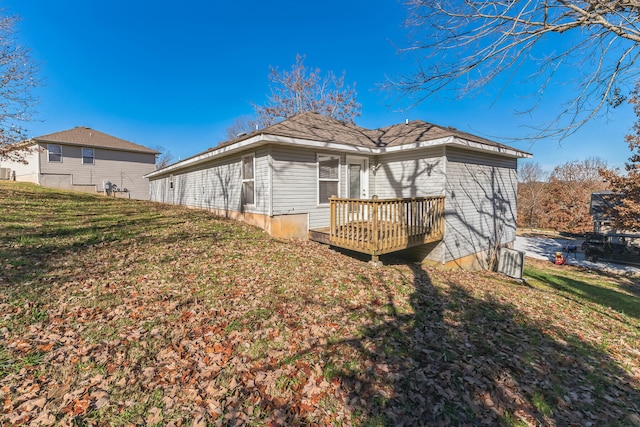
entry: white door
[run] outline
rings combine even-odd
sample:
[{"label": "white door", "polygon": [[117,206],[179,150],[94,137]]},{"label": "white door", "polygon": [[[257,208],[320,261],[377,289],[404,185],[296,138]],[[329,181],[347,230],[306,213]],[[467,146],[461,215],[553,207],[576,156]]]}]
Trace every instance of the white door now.
[{"label": "white door", "polygon": [[347,197],[355,199],[366,199],[369,197],[368,192],[368,159],[364,158],[347,157],[347,162],[348,168],[347,172],[348,180]]}]

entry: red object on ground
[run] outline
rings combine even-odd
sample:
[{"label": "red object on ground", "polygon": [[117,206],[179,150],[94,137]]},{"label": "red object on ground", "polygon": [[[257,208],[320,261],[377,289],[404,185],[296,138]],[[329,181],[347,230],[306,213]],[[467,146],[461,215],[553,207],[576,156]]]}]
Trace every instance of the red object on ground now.
[{"label": "red object on ground", "polygon": [[555,261],[554,261],[556,265],[564,265],[566,261],[566,260],[562,252],[556,252],[555,255]]}]

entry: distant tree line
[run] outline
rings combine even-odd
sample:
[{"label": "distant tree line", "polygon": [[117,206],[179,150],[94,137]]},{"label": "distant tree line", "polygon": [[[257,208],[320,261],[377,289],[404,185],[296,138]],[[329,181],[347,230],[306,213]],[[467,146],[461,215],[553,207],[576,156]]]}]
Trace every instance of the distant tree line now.
[{"label": "distant tree line", "polygon": [[559,231],[579,233],[594,230],[590,209],[591,193],[608,189],[611,193],[608,212],[604,212],[609,218],[614,229],[626,232],[640,232],[640,82],[632,92],[628,101],[632,106],[636,115],[636,121],[625,138],[631,152],[623,172],[609,168],[603,160],[598,158],[569,162],[557,167],[548,175],[538,163],[524,163],[520,168],[518,174],[519,183],[518,194],[517,222],[519,227],[553,229]]},{"label": "distant tree line", "polygon": [[606,164],[601,158],[592,158],[582,161],[572,161],[556,167],[549,173],[545,172],[538,163],[526,163],[519,169],[518,203],[518,227],[550,229],[564,232],[583,233],[593,230],[593,224],[590,213],[590,207],[591,193],[607,189],[608,185],[600,174],[601,170],[608,169]]},{"label": "distant tree line", "polygon": [[616,195],[620,195],[621,199],[616,199],[611,208],[609,215],[615,228],[622,230],[628,230],[640,232],[640,83],[638,83],[632,92],[629,101],[633,108],[636,115],[636,121],[633,126],[630,133],[625,138],[631,152],[629,159],[625,165],[625,174],[621,175],[609,170],[603,170],[601,174],[610,184],[611,191]]}]

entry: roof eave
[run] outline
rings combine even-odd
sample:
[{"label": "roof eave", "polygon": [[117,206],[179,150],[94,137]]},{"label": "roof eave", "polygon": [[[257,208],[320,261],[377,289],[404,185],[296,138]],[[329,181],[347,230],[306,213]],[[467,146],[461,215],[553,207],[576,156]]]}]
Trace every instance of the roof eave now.
[{"label": "roof eave", "polygon": [[252,137],[208,151],[147,174],[144,178],[152,178],[177,171],[203,163],[215,158],[230,155],[236,152],[253,147],[270,143],[351,153],[377,155],[447,145],[464,147],[471,150],[492,153],[514,158],[531,158],[532,154],[502,146],[494,146],[466,140],[452,136],[414,143],[390,147],[368,147],[356,145],[323,141],[319,141],[262,133]]},{"label": "roof eave", "polygon": [[531,153],[526,152],[502,145],[490,145],[472,141],[457,137],[452,137],[451,145],[463,147],[475,151],[481,151],[496,154],[513,158],[531,158],[533,157]]},{"label": "roof eave", "polygon": [[201,164],[206,162],[214,158],[219,157],[224,155],[228,155],[260,143],[264,140],[264,134],[259,134],[250,138],[241,140],[235,143],[223,146],[217,149],[206,151],[200,154],[175,163],[145,175],[144,178],[151,178]]},{"label": "roof eave", "polygon": [[378,149],[378,154],[391,153],[395,152],[408,151],[439,146],[456,146],[475,151],[491,153],[514,158],[532,158],[531,154],[523,151],[500,145],[493,145],[485,144],[468,140],[454,136],[441,137],[441,138],[389,147],[383,147]]},{"label": "roof eave", "polygon": [[51,140],[39,138],[33,138],[30,140],[34,143],[46,143],[77,146],[99,148],[118,151],[122,151],[157,155],[162,153],[155,150],[147,149],[149,150],[135,149],[129,149],[125,148],[113,147],[99,145],[95,145],[79,143],[65,141],[61,141]]}]

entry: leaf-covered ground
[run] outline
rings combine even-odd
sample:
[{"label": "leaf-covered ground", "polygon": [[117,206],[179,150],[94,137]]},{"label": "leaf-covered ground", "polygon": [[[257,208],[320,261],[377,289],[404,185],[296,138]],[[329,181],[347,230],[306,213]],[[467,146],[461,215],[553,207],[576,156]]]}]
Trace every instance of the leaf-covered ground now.
[{"label": "leaf-covered ground", "polygon": [[633,278],[616,277],[528,260],[526,285],[495,274],[436,270],[391,258],[381,268],[315,243],[276,240],[258,229],[212,216],[206,212],[156,204],[49,190],[29,185],[0,181],[0,425],[460,425],[640,425],[640,285]]}]

